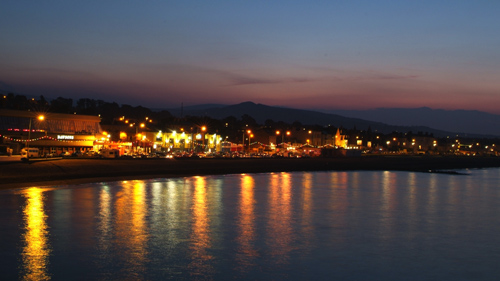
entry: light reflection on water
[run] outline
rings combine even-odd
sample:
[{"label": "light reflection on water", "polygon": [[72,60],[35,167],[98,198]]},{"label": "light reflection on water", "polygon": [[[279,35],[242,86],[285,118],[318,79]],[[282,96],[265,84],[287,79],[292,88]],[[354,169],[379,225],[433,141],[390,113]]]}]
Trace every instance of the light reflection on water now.
[{"label": "light reflection on water", "polygon": [[237,261],[239,269],[242,273],[245,273],[255,265],[255,259],[258,258],[258,253],[254,246],[255,238],[256,240],[255,225],[255,210],[254,212],[255,204],[254,193],[255,183],[253,177],[249,175],[242,175],[240,189],[240,201],[239,206],[240,206],[237,225],[238,225],[238,235],[236,239],[238,244],[238,248],[235,257]]},{"label": "light reflection on water", "polygon": [[[47,189],[33,188],[15,191],[3,191],[0,197],[0,217],[5,223],[0,228],[4,238],[3,257],[7,254],[20,256],[17,262],[7,258],[0,268],[8,279],[38,280],[61,279],[184,280],[257,279],[294,280],[336,278],[344,280],[376,279],[493,280],[500,272],[495,262],[500,258],[500,184],[500,169],[472,170],[470,176],[392,172],[333,172],[253,174],[88,184]],[[23,202],[20,207],[8,202]],[[20,210],[23,216],[15,216]]]},{"label": "light reflection on water", "polygon": [[23,239],[24,243],[24,246],[22,250],[22,259],[21,280],[49,280],[50,276],[47,271],[48,271],[49,256],[51,251],[49,241],[49,231],[46,222],[47,217],[44,210],[44,189],[34,188],[27,189],[23,195],[26,197],[26,204],[23,211],[25,220],[25,231]]},{"label": "light reflection on water", "polygon": [[290,174],[286,173],[276,174],[271,175],[269,187],[270,188],[269,203],[270,209],[268,215],[267,225],[268,233],[266,241],[267,248],[269,249],[269,257],[276,265],[287,263],[289,258],[290,253],[293,249],[292,241],[291,210],[291,191]]},{"label": "light reflection on water", "polygon": [[194,185],[193,204],[191,209],[193,218],[192,229],[192,234],[190,238],[191,261],[188,268],[193,278],[202,278],[207,275],[209,276],[213,275],[213,268],[210,262],[214,257],[209,252],[212,242],[210,227],[211,222],[208,214],[207,197],[207,189],[205,177],[196,177]]}]

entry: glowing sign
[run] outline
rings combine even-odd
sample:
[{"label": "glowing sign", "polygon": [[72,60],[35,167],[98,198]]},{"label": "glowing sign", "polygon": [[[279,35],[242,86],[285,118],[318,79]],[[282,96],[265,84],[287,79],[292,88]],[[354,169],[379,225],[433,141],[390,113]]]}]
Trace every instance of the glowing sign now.
[{"label": "glowing sign", "polygon": [[74,136],[70,135],[57,135],[57,139],[62,140],[73,140],[74,138]]}]

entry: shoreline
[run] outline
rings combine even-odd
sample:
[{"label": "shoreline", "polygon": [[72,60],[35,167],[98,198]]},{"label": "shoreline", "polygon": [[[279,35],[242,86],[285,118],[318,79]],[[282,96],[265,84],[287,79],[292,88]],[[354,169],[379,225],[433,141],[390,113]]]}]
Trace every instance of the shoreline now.
[{"label": "shoreline", "polygon": [[463,174],[452,171],[457,169],[500,167],[500,157],[436,156],[363,156],[361,157],[317,158],[307,158],[297,159],[293,158],[263,159],[242,158],[238,159],[80,159],[63,159],[51,161],[29,162],[13,162],[0,164],[0,189],[11,189],[38,186],[47,186],[99,182],[140,179],[169,178],[192,176],[250,173],[332,171],[389,171],[430,172],[456,174]]}]

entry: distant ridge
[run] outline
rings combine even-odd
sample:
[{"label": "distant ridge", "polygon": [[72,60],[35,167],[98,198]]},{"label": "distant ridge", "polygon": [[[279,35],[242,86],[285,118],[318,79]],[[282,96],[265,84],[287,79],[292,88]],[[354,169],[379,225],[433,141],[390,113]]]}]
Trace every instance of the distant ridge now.
[{"label": "distant ridge", "polygon": [[370,120],[398,126],[425,126],[434,128],[439,130],[443,130],[462,133],[496,136],[500,136],[500,115],[492,114],[475,110],[455,110],[433,109],[425,107],[419,108],[381,108],[369,110],[340,110],[324,111],[327,112],[353,118],[369,119]]},{"label": "distant ridge", "polygon": [[[377,131],[382,133],[401,132],[425,132],[433,134],[437,137],[455,136],[457,133],[446,130],[441,130],[426,126],[412,125],[414,126],[390,125],[383,122],[369,121],[362,118],[356,118],[343,116],[339,114],[327,113],[315,111],[280,107],[257,104],[249,101],[233,105],[204,105],[185,107],[183,111],[184,116],[188,115],[195,116],[207,116],[216,119],[223,119],[230,116],[238,118],[246,114],[252,117],[260,124],[264,124],[266,120],[281,121],[288,123],[292,123],[298,121],[305,125],[319,125],[324,126],[331,125],[337,127],[342,127],[350,129],[355,128],[362,130],[366,130],[370,127],[372,131]],[[474,137],[494,137],[490,134],[486,135],[461,133],[461,136]],[[181,108],[173,110],[169,110],[174,116],[179,116]]]}]

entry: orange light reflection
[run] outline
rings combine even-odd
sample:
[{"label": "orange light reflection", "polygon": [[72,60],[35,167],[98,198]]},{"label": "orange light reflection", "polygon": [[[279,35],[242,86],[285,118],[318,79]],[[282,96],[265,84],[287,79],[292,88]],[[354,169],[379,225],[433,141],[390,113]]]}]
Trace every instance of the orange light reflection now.
[{"label": "orange light reflection", "polygon": [[22,260],[23,262],[21,275],[23,280],[50,280],[50,276],[48,274],[48,258],[51,251],[48,239],[49,232],[46,222],[47,217],[44,211],[44,199],[43,190],[34,187],[26,190],[24,195],[27,199],[27,203],[23,211],[25,220],[26,231],[24,235],[24,241],[25,245],[22,252]]},{"label": "orange light reflection", "polygon": [[269,239],[267,244],[274,259],[278,264],[283,264],[287,262],[290,252],[293,250],[291,245],[292,241],[291,212],[291,181],[289,173],[283,173],[279,174],[273,174],[271,179],[269,205],[270,203],[269,223],[268,227],[269,233],[268,235]]},{"label": "orange light reflection", "polygon": [[254,225],[255,221],[254,206],[255,202],[254,195],[254,187],[255,185],[253,177],[248,175],[242,175],[241,182],[240,205],[238,226],[239,228],[239,235],[237,239],[239,246],[237,257],[238,262],[242,268],[239,270],[245,271],[245,268],[249,268],[254,264],[254,260],[257,256],[257,252],[253,246],[253,244],[255,237]]},{"label": "orange light reflection", "polygon": [[196,177],[194,189],[192,211],[193,219],[191,244],[192,256],[192,261],[189,266],[190,270],[192,276],[207,276],[214,270],[208,262],[213,259],[213,256],[208,253],[207,250],[211,245],[210,230],[210,220],[208,216],[207,205],[206,181],[204,177]]}]

